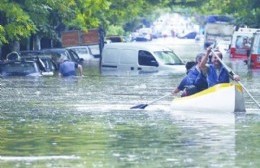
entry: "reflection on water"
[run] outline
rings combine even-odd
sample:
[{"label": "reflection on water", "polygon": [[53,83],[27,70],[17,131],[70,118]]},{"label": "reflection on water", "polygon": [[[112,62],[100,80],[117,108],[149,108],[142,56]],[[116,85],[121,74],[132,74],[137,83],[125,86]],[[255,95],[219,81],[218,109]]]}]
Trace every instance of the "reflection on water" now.
[{"label": "reflection on water", "polygon": [[[54,77],[42,78],[8,78],[0,79],[2,86],[1,92],[0,135],[0,167],[108,167],[249,167],[260,167],[259,157],[260,151],[259,135],[260,111],[248,95],[245,95],[247,113],[235,114],[225,114],[203,115],[197,114],[191,110],[190,114],[179,113],[171,111],[169,107],[172,97],[168,97],[149,106],[144,110],[131,110],[130,107],[142,103],[148,103],[168,93],[176,86],[182,77],[175,75],[142,75],[130,76],[126,75],[118,76],[111,76],[100,75],[98,69],[86,68],[84,77],[66,79]],[[242,76],[242,82],[260,103],[260,89],[258,84],[260,79],[255,77],[260,74],[255,73],[249,77],[246,72],[241,68],[235,72]]]}]

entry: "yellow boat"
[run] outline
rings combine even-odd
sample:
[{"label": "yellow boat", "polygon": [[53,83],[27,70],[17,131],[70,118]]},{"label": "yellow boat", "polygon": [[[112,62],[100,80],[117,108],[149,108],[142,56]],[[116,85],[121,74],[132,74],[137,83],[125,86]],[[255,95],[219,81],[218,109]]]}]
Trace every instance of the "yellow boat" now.
[{"label": "yellow boat", "polygon": [[171,109],[174,111],[186,111],[207,112],[229,112],[227,113],[234,112],[245,112],[245,105],[244,100],[243,89],[241,85],[229,83],[224,83],[222,84],[218,84],[214,86],[193,95],[185,97],[177,98],[174,99],[171,104]]}]

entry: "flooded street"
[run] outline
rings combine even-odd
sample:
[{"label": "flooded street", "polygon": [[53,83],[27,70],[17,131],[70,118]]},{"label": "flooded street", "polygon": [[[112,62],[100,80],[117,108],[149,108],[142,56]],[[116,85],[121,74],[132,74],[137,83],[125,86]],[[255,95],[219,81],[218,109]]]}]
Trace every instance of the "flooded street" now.
[{"label": "flooded street", "polygon": [[[85,77],[67,78],[52,77],[30,78],[21,77],[9,78],[1,78],[0,131],[0,167],[10,168],[17,167],[80,167],[148,167],[252,167],[260,167],[260,144],[259,140],[260,130],[260,110],[251,98],[245,93],[246,113],[230,114],[217,114],[207,115],[199,114],[191,109],[190,114],[176,113],[169,108],[173,95],[148,106],[145,110],[129,109],[133,106],[143,103],[148,103],[172,91],[179,83],[183,75],[173,75],[144,74],[131,76],[126,74],[121,76],[100,74],[98,67],[85,68]],[[259,103],[260,101],[260,71],[249,71],[243,61],[236,61],[230,62],[229,58],[225,57],[224,61],[241,77],[241,81]],[[190,40],[159,39],[153,43],[163,43],[172,48],[184,61],[193,60],[197,53],[203,51],[201,44]]]}]

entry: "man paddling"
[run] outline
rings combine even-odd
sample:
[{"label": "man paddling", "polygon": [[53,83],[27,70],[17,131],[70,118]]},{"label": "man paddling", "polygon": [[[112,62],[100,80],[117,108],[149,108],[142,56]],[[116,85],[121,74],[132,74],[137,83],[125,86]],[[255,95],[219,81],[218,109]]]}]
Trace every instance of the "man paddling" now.
[{"label": "man paddling", "polygon": [[[212,47],[208,47],[205,55],[199,64],[200,69],[206,69],[208,86],[211,87],[219,83],[229,83],[230,81],[230,76],[233,80],[238,81],[240,80],[240,78],[238,75],[234,74],[230,74],[221,63],[219,60],[220,59],[223,57],[221,52],[219,51],[212,51]],[[212,52],[213,54],[212,58],[212,62],[211,64],[207,64],[209,57]]]}]

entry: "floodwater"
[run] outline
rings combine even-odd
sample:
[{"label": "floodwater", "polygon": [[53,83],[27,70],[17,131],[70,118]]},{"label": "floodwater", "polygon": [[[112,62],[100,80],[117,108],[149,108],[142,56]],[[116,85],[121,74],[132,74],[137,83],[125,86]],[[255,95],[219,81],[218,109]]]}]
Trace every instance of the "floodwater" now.
[{"label": "floodwater", "polygon": [[[211,111],[212,115],[196,113],[191,110],[189,113],[176,113],[169,108],[173,97],[168,97],[152,104],[143,110],[130,109],[130,107],[144,103],[148,103],[165,95],[178,85],[183,75],[166,75],[146,74],[131,76],[126,74],[121,76],[113,75],[108,76],[100,74],[98,67],[85,68],[85,76],[67,79],[56,77],[26,78],[0,78],[1,85],[0,124],[0,167],[10,168],[17,167],[33,167],[37,168],[54,167],[85,167],[134,167],[138,168],[169,167],[260,167],[260,109],[250,97],[245,93],[246,113],[230,114],[217,114]],[[235,72],[241,76],[241,81],[258,102],[260,102],[260,71],[249,71],[242,61],[231,61],[225,57],[226,62]],[[202,51],[201,44],[188,40],[175,41],[171,39],[154,41],[164,43],[175,50],[185,61],[193,59],[198,52]]]}]

